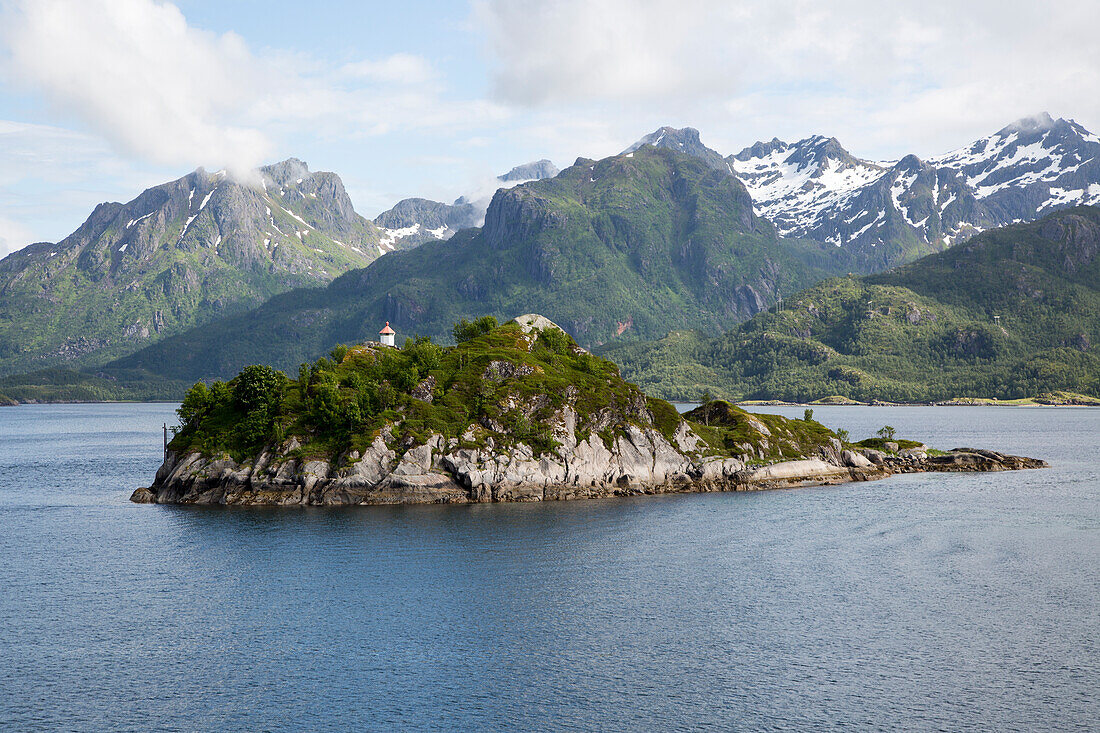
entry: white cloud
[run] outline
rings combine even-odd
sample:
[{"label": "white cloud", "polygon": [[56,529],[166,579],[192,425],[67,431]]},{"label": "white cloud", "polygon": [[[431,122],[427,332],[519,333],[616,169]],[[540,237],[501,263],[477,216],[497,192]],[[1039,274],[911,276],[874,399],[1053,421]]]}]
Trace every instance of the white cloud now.
[{"label": "white cloud", "polygon": [[8,218],[9,248],[30,231],[39,239],[59,239],[78,225],[97,202],[107,199],[127,200],[148,186],[168,180],[200,165],[212,169],[226,167],[245,179],[252,168],[318,145],[347,149],[365,138],[393,133],[407,136],[421,130],[438,140],[463,135],[508,117],[504,106],[484,99],[458,99],[448,96],[438,73],[425,57],[403,53],[336,64],[290,49],[253,51],[237,33],[215,33],[191,26],[177,6],[158,0],[0,0],[0,75],[9,85],[49,104],[67,124],[75,119],[81,131],[0,121],[0,208]]},{"label": "white cloud", "polygon": [[242,171],[295,151],[286,149],[284,138],[305,135],[357,136],[379,134],[398,128],[469,127],[506,115],[500,106],[485,100],[446,99],[431,63],[423,57],[402,53],[335,66],[291,51],[255,53],[234,33],[217,34],[190,26],[177,6],[155,0],[17,0],[0,18],[0,36],[8,52],[3,69],[9,81],[50,100],[60,110],[75,115],[119,150],[140,160],[163,165],[227,167]]},{"label": "white cloud", "polygon": [[541,114],[543,110],[569,108],[616,128],[645,119],[697,126],[712,140],[728,141],[730,151],[761,137],[832,134],[868,155],[935,154],[990,133],[1019,116],[1044,110],[1094,125],[1100,121],[1100,46],[1095,40],[1100,4],[1093,0],[1067,0],[1057,3],[927,0],[884,3],[877,0],[839,0],[827,3],[808,0],[681,0],[673,5],[651,0],[562,0],[552,3],[529,0],[484,0],[475,6],[474,21],[484,27],[494,64],[493,87],[496,98]]},{"label": "white cloud", "polygon": [[[587,101],[596,98],[629,98],[668,94],[690,78],[683,74],[685,33],[669,33],[658,3],[589,2],[574,0],[554,3],[503,0],[475,6],[477,19],[486,29],[499,62],[495,80],[496,93],[505,100],[521,104]],[[678,22],[694,27],[697,23],[691,14],[678,15]]]},{"label": "white cloud", "polygon": [[387,83],[420,84],[435,80],[436,74],[430,63],[422,57],[405,53],[398,53],[379,60],[366,60],[350,63],[341,67],[341,72],[350,77],[358,77]]},{"label": "white cloud", "polygon": [[28,181],[39,181],[54,184],[71,184],[93,177],[116,177],[134,173],[132,166],[112,155],[108,147],[96,137],[53,126],[4,120],[0,120],[0,190]]},{"label": "white cloud", "polygon": [[[725,154],[774,135],[791,140],[817,133],[836,136],[857,155],[887,160],[911,152],[925,157],[954,149],[1021,116],[1045,110],[1100,131],[1100,46],[1094,39],[1100,8],[1096,0],[1064,0],[1055,4],[983,0],[899,0],[681,0],[673,4],[651,0],[474,0],[466,35],[449,24],[427,38],[428,55],[391,51],[329,61],[326,49],[304,37],[300,48],[251,47],[239,35],[198,29],[165,0],[0,0],[0,71],[8,84],[61,110],[50,121],[80,130],[0,122],[0,212],[24,231],[5,236],[56,240],[71,231],[99,200],[131,198],[144,188],[200,166],[244,168],[294,155],[340,172],[364,213],[374,213],[411,194],[451,201],[518,163],[547,156],[564,167],[577,157],[608,156],[662,124],[698,127],[705,143]],[[485,42],[487,69],[469,58],[469,42]],[[408,28],[378,26],[374,37],[404,38]]]},{"label": "white cloud", "polygon": [[31,243],[32,235],[30,231],[20,223],[7,218],[0,216],[0,258]]},{"label": "white cloud", "polygon": [[193,164],[197,161],[214,161],[246,168],[261,162],[272,149],[271,141],[261,131],[232,123],[234,116],[255,100],[255,88],[265,74],[240,37],[230,33],[221,36],[190,27],[176,6],[143,0],[34,0],[13,6],[3,18],[9,77],[40,93],[65,112],[76,114],[115,146],[142,159],[163,164]]}]

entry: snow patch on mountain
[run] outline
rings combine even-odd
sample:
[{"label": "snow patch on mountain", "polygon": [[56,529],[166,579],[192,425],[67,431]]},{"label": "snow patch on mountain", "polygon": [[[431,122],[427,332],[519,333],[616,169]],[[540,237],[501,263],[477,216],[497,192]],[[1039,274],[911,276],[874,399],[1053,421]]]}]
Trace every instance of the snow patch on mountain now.
[{"label": "snow patch on mountain", "polygon": [[126,226],[127,229],[132,228],[136,224],[145,219],[153,215],[156,211],[153,211],[141,216],[134,219],[130,219]]},{"label": "snow patch on mountain", "polygon": [[851,200],[860,190],[882,177],[886,171],[882,164],[852,158],[834,139],[815,136],[790,144],[775,139],[769,144],[760,143],[726,159],[728,167],[747,187],[753,200],[755,213],[771,220],[783,235],[800,235]]},{"label": "snow patch on mountain", "polygon": [[216,185],[203,199],[201,203],[199,209],[200,213],[206,206],[217,189]]},{"label": "snow patch on mountain", "polygon": [[[740,179],[750,191],[755,213],[771,220],[782,235],[841,245],[869,254],[874,250],[872,269],[879,269],[969,238],[984,230],[1034,218],[1060,208],[1082,204],[1100,204],[1100,138],[1072,120],[1055,119],[1045,113],[1014,122],[995,133],[943,155],[922,161],[911,154],[895,162],[865,160],[852,156],[835,139],[817,135],[791,144],[777,139],[755,144],[724,160],[725,170]],[[654,134],[640,141],[678,149],[677,142]],[[691,152],[709,161],[714,151]]]},{"label": "snow patch on mountain", "polygon": [[379,241],[379,248],[382,254],[395,249],[394,245],[401,239],[415,235],[420,231],[421,225],[414,222],[411,226],[391,229],[385,228],[382,229],[382,236]]}]

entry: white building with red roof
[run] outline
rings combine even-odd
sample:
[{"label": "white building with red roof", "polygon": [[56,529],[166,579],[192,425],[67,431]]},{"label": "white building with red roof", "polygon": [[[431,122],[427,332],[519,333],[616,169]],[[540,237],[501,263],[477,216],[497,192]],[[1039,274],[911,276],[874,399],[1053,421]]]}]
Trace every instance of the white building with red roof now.
[{"label": "white building with red roof", "polygon": [[383,345],[395,346],[395,331],[390,327],[390,323],[387,321],[384,328],[380,332],[380,340]]}]

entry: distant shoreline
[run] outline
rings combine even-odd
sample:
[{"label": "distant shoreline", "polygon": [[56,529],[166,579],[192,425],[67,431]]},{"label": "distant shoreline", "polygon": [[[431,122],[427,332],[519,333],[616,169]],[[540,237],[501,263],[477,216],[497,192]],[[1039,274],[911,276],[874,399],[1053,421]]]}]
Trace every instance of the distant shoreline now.
[{"label": "distant shoreline", "polygon": [[[947,400],[908,402],[892,402],[876,400],[868,402],[862,402],[854,400],[818,400],[810,402],[795,402],[780,400],[744,400],[733,403],[743,407],[801,407],[808,408],[846,406],[855,407],[901,407],[924,406],[961,407],[983,407],[987,406],[1006,407],[1100,407],[1100,399],[1083,396],[1062,400],[1035,398],[1027,398],[1008,400],[999,400],[992,398],[955,398]],[[698,401],[684,400],[669,400],[675,405],[699,405]]]},{"label": "distant shoreline", "polygon": [[58,405],[86,405],[109,404],[177,404],[181,400],[171,399],[152,399],[148,400],[35,400],[23,402],[18,401],[4,402],[0,402],[0,408],[4,407]]},{"label": "distant shoreline", "polygon": [[[827,407],[902,407],[927,406],[958,407],[1039,407],[1044,408],[1065,407],[1100,407],[1100,399],[1090,398],[1086,401],[1045,402],[1030,398],[1011,400],[998,400],[990,398],[957,398],[951,400],[911,402],[889,402],[883,401],[861,402],[852,400],[848,401],[837,401],[791,402],[779,400],[745,400],[732,403],[742,407],[802,407],[806,408]],[[174,404],[180,401],[175,399],[151,399],[149,400],[43,400],[0,402],[0,407],[13,407],[27,405],[82,405],[105,404]],[[698,406],[700,402],[693,400],[670,399],[670,404]]]}]

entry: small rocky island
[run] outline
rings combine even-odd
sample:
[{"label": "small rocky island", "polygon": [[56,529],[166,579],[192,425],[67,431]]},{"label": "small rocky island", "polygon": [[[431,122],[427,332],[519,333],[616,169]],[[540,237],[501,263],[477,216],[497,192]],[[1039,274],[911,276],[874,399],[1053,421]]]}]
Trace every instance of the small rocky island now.
[{"label": "small rocky island", "polygon": [[648,397],[621,377],[617,366],[580,348],[566,333],[541,315],[525,315],[500,326],[490,317],[455,325],[456,346],[443,348],[426,339],[409,339],[401,349],[379,343],[335,348],[330,356],[300,367],[297,381],[264,366],[248,366],[233,381],[193,386],[178,409],[181,425],[151,486],[134,491],[134,502],[239,505],[343,505],[557,500],[674,492],[735,491],[836,484],[881,478],[896,473],[939,471],[995,471],[1045,467],[1044,461],[971,448],[940,452],[911,441],[875,439],[852,444],[813,420],[750,413],[723,401],[709,402],[682,417],[670,403]]}]

